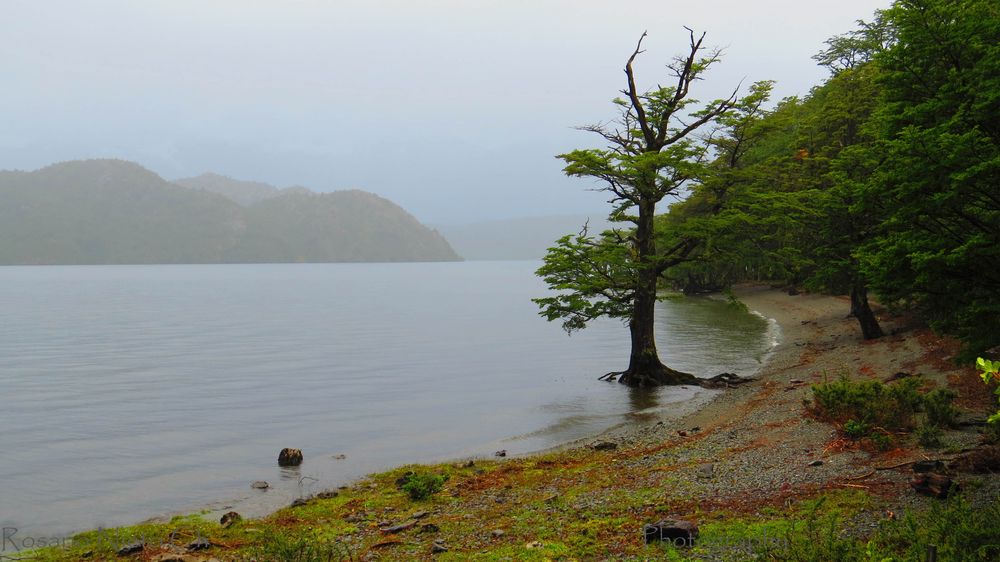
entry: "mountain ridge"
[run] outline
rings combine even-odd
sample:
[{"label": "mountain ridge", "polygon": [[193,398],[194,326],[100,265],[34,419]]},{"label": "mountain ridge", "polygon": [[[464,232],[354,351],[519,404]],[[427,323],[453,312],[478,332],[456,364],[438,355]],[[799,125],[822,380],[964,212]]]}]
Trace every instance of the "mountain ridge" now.
[{"label": "mountain ridge", "polygon": [[[280,189],[258,182],[243,182],[213,173],[197,177],[215,181],[215,189],[170,182],[136,163],[122,160],[102,159],[61,162],[32,171],[0,171],[0,265],[201,263],[457,261],[461,259],[444,237],[389,200],[360,190],[318,193],[299,187]],[[245,205],[221,192],[226,185],[246,185],[251,196]]]}]

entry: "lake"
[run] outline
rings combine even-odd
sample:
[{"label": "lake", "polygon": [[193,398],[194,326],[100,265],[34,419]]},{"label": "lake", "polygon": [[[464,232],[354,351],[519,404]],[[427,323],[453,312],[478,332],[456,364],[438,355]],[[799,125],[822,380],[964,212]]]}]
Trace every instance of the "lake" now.
[{"label": "lake", "polygon": [[[488,455],[500,448],[517,455],[588,436],[660,409],[677,407],[711,391],[685,387],[639,392],[596,378],[627,366],[628,334],[621,322],[606,319],[568,337],[557,323],[544,322],[530,298],[545,295],[545,286],[532,274],[540,262],[467,262],[463,263],[18,267],[0,267],[0,526],[18,528],[21,536],[52,536],[93,527],[126,524],[169,513],[234,508],[246,515],[261,515],[299,496],[343,484],[367,473],[405,463]],[[670,366],[706,377],[724,372],[752,375],[779,337],[774,323],[712,298],[677,298],[659,304],[657,327],[661,356]],[[297,469],[280,469],[275,459],[283,446],[303,449],[306,462]],[[256,479],[270,482],[269,491],[250,489]]]}]

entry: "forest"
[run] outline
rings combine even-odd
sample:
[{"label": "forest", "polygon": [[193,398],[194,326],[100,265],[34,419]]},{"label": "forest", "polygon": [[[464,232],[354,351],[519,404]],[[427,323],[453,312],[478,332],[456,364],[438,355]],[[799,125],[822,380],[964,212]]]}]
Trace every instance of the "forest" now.
[{"label": "forest", "polygon": [[[586,231],[560,239],[538,272],[559,295],[536,299],[542,315],[572,331],[603,315],[627,320],[632,330],[632,358],[620,381],[639,386],[692,382],[658,363],[652,341],[652,304],[657,287],[669,286],[690,294],[723,290],[742,281],[779,281],[793,291],[803,289],[850,296],[850,310],[865,340],[885,335],[868,299],[872,296],[893,310],[917,314],[939,333],[952,335],[966,344],[962,357],[969,359],[1000,344],[1000,276],[995,268],[1000,232],[1000,20],[995,2],[921,0],[897,3],[841,35],[830,38],[814,58],[830,75],[805,96],[770,100],[773,83],[765,80],[735,90],[731,97],[699,105],[688,92],[723,55],[703,47],[704,36],[691,31],[691,51],[669,65],[671,85],[643,92],[636,84],[631,62],[643,52],[641,41],[626,66],[627,86],[615,101],[621,116],[611,124],[580,127],[608,140],[608,149],[581,149],[562,155],[568,175],[598,179],[614,204],[608,219],[623,226],[597,234]],[[655,204],[670,203],[665,213],[656,215]]]}]

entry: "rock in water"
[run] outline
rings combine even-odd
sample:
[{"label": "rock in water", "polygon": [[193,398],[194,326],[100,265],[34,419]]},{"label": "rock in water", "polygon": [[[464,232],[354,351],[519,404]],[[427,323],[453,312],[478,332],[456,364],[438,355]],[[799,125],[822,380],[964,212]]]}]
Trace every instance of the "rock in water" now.
[{"label": "rock in water", "polygon": [[279,466],[285,467],[298,466],[302,464],[303,460],[303,455],[301,450],[292,448],[285,448],[281,450],[278,459]]},{"label": "rock in water", "polygon": [[270,487],[269,483],[265,481],[256,481],[251,484],[251,488],[258,489],[266,489]]},{"label": "rock in water", "polygon": [[671,542],[674,546],[693,546],[698,536],[698,527],[694,522],[679,520],[666,520],[644,526],[644,537],[647,544],[659,541]]}]

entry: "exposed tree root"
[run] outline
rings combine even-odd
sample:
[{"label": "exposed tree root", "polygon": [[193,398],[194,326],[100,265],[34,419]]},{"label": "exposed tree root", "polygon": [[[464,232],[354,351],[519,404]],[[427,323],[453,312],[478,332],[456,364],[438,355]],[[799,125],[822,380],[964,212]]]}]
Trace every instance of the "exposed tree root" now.
[{"label": "exposed tree root", "polygon": [[634,388],[647,388],[670,385],[699,384],[698,378],[691,374],[674,370],[660,364],[641,370],[625,370],[618,378],[618,382]]},{"label": "exposed tree root", "polygon": [[705,388],[730,388],[754,381],[754,378],[741,377],[732,373],[721,373],[721,374],[705,379],[698,380],[698,384]]},{"label": "exposed tree root", "polygon": [[732,373],[724,373],[705,379],[700,379],[691,374],[673,370],[665,367],[655,370],[653,374],[647,373],[639,374],[628,371],[609,372],[597,379],[612,382],[616,381],[634,387],[650,387],[670,385],[697,385],[708,389],[730,388],[756,380],[757,379],[741,377]]}]

